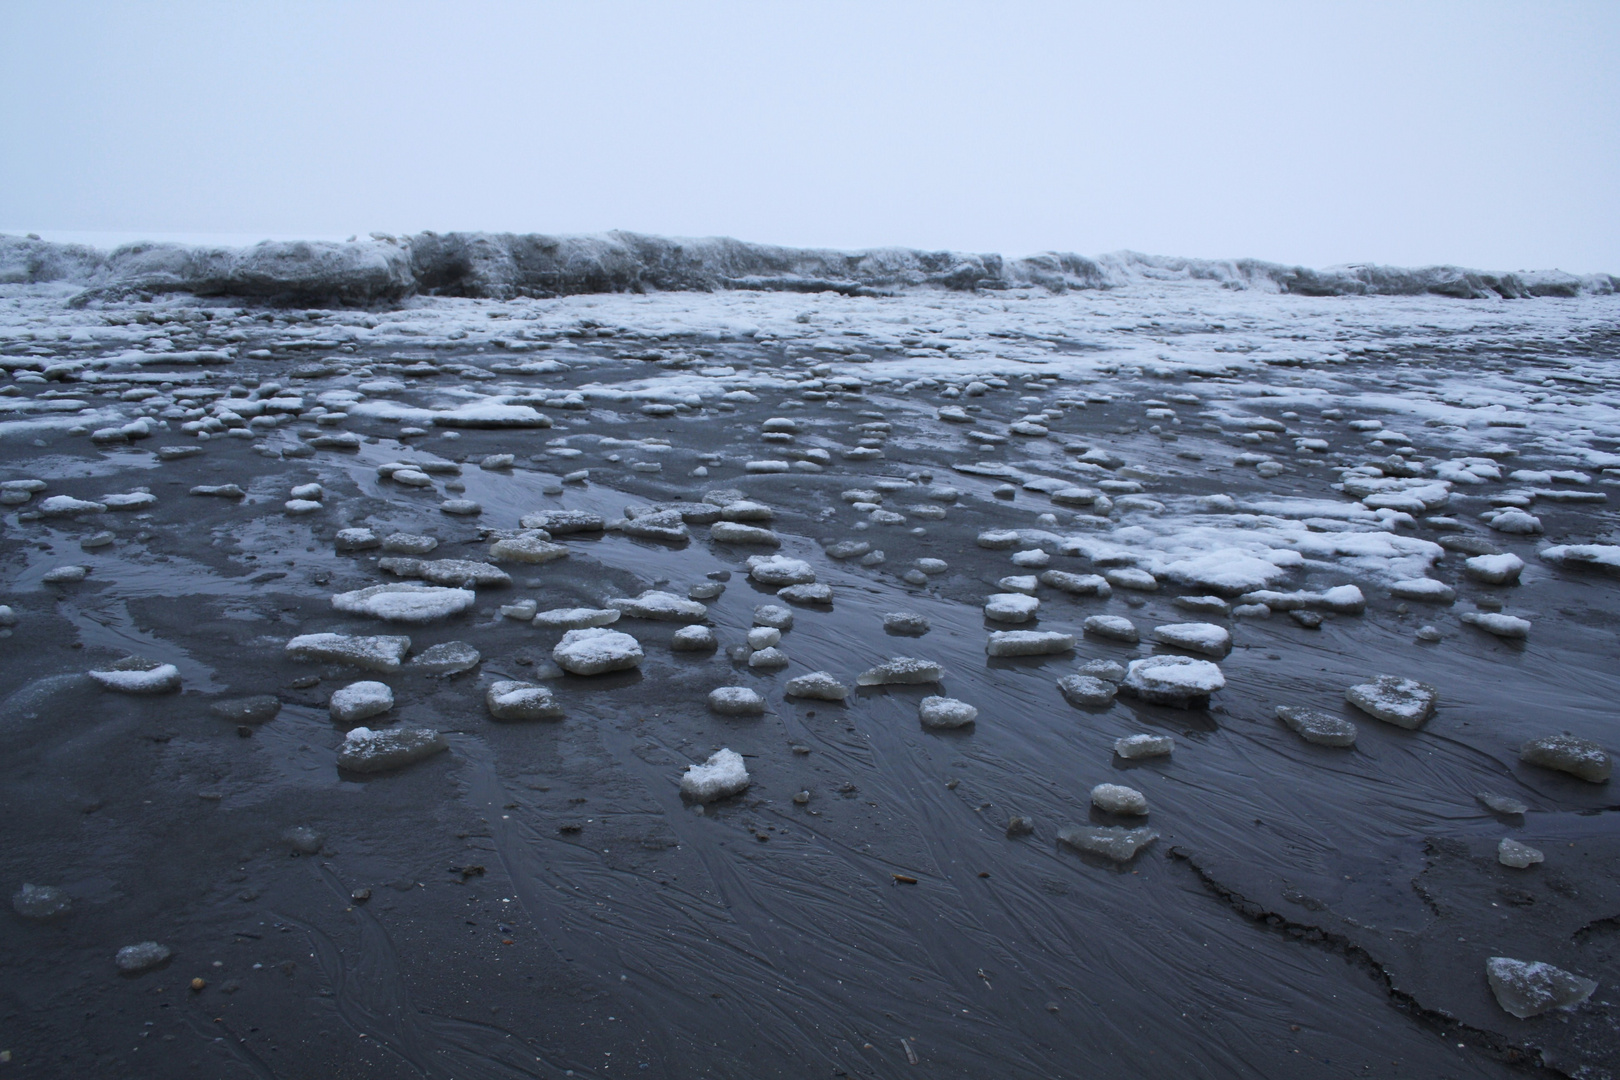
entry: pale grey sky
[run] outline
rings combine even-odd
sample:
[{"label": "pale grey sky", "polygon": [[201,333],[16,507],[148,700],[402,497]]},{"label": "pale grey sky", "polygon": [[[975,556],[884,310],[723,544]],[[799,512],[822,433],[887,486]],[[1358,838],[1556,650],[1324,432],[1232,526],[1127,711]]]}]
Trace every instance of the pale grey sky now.
[{"label": "pale grey sky", "polygon": [[898,245],[1024,254],[1045,249],[1263,258],[1314,265],[1351,261],[1620,272],[1620,10],[1615,2],[1095,3],[613,3],[86,3],[7,0],[0,9],[0,229],[58,234],[229,234],[237,238],[468,229],[586,233],[614,228],[841,248]]}]

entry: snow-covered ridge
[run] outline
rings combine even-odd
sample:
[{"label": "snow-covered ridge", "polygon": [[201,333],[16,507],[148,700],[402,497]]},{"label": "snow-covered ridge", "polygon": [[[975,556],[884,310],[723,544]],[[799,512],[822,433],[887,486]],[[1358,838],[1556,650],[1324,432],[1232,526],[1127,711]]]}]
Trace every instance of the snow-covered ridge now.
[{"label": "snow-covered ridge", "polygon": [[0,235],[0,284],[60,283],[83,286],[82,301],[140,293],[181,292],[204,296],[231,296],[314,305],[372,305],[420,294],[503,299],[607,292],[753,290],[879,294],[919,288],[967,291],[1038,287],[1054,291],[1116,288],[1142,281],[1200,280],[1235,288],[1314,296],[1431,294],[1465,299],[1612,294],[1620,290],[1620,278],[1607,274],[1579,276],[1558,271],[1487,272],[1448,266],[1410,268],[1354,264],[1318,270],[1253,260],[1201,260],[1121,252],[1093,258],[1053,251],[1011,260],[992,254],[886,248],[849,252],[753,244],[725,238],[675,239],[624,232],[574,236],[427,232],[404,238],[380,234],[355,242],[265,242],[246,249],[138,242],[107,252],[83,246]]}]

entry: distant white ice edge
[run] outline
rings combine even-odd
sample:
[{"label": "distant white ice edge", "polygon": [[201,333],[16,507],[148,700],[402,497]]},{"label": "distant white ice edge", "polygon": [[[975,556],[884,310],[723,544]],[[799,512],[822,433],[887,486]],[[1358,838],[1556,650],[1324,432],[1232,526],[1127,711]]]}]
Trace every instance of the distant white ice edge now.
[{"label": "distant white ice edge", "polygon": [[1488,272],[1448,266],[1401,268],[1359,264],[1317,270],[1253,260],[1201,260],[1120,252],[1095,258],[1051,251],[1013,260],[998,255],[888,248],[849,252],[752,244],[726,238],[678,239],[623,232],[576,236],[423,232],[410,237],[379,234],[356,241],[269,241],[241,248],[156,242],[127,243],[109,252],[82,245],[0,234],[0,285],[58,283],[83,287],[76,302],[175,292],[317,306],[384,305],[418,294],[503,299],[614,292],[754,290],[881,295],[919,289],[962,291],[1110,289],[1145,281],[1205,280],[1231,288],[1312,296],[1429,294],[1462,299],[1515,299],[1612,294],[1620,290],[1620,278],[1607,274],[1575,275],[1557,271]]}]

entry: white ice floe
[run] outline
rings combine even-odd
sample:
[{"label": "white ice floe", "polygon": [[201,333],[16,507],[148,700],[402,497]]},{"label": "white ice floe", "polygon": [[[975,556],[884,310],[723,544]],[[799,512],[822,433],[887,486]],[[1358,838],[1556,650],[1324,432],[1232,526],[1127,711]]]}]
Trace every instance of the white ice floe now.
[{"label": "white ice floe", "polygon": [[1544,768],[1561,771],[1591,783],[1607,783],[1612,771],[1612,758],[1608,751],[1598,743],[1567,734],[1557,734],[1527,741],[1521,748],[1520,756],[1523,761]]},{"label": "white ice floe", "polygon": [[1290,706],[1277,706],[1274,713],[1282,722],[1306,741],[1318,745],[1343,748],[1353,746],[1358,733],[1354,724],[1345,719],[1307,708]]},{"label": "white ice floe", "polygon": [[622,612],[616,609],[566,608],[536,612],[532,617],[532,625],[539,629],[572,630],[608,626],[618,622]]},{"label": "white ice floe", "polygon": [[705,622],[709,616],[709,610],[703,603],[685,598],[672,593],[656,590],[649,590],[634,598],[615,598],[608,601],[609,605],[627,617],[651,620],[687,623]]},{"label": "white ice floe", "polygon": [[1169,736],[1160,736],[1143,733],[1138,733],[1117,739],[1114,744],[1114,753],[1124,760],[1137,760],[1170,755],[1174,749],[1174,740]]},{"label": "white ice floe", "polygon": [[1486,962],[1487,980],[1499,1005],[1508,1013],[1523,1020],[1557,1009],[1570,1009],[1585,1002],[1599,986],[1596,981],[1564,970],[1543,962],[1529,962],[1503,957],[1490,957]]},{"label": "white ice floe", "polygon": [[816,572],[807,561],[781,556],[753,556],[748,559],[749,576],[762,584],[774,586],[788,586],[815,582]]},{"label": "white ice floe", "polygon": [[1532,626],[1530,621],[1519,617],[1493,612],[1465,612],[1460,617],[1460,621],[1499,638],[1521,640],[1528,637]]},{"label": "white ice floe", "polygon": [[92,670],[88,673],[90,678],[104,689],[135,695],[149,695],[171,693],[180,690],[182,682],[181,674],[175,665],[157,663],[131,658],[109,669]]},{"label": "white ice floe", "polygon": [[909,657],[894,657],[863,672],[857,679],[857,684],[863,686],[927,684],[939,682],[945,673],[938,663]]}]

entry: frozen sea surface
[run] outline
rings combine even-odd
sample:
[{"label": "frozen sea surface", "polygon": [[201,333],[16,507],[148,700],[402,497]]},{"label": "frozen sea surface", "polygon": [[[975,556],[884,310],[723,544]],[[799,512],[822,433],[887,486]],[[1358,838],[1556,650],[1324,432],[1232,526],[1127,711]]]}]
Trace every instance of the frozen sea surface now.
[{"label": "frozen sea surface", "polygon": [[[1612,785],[1536,764],[1520,747],[1567,733],[1606,777],[1619,695],[1620,301],[1609,278],[1279,268],[1132,258],[1051,264],[745,251],[722,281],[714,248],[674,275],[600,280],[643,290],[562,296],[630,240],[545,252],[385,240],[276,254],[88,253],[6,240],[0,294],[0,729],[5,889],[56,888],[70,904],[52,920],[7,919],[0,941],[12,1068],[127,1076],[900,1076],[917,1064],[945,1077],[1130,1077],[1615,1076],[1620,844]],[[1058,686],[1067,675],[1118,678],[1133,660],[1216,655],[1207,706],[1177,709],[1128,694],[1077,709]],[[1517,1019],[1485,977],[1491,957],[1548,965],[1598,988],[1574,1008]],[[1131,822],[1091,805],[1099,784],[1141,793],[1158,839],[1125,862],[1060,840]],[[620,613],[607,632],[640,666],[582,677],[551,660],[577,611]],[[337,275],[377,271],[369,307],[255,306],[328,255]],[[459,600],[402,635],[335,596],[420,581]],[[1434,686],[1439,704],[1421,728],[1370,722],[1344,696],[1385,676]],[[356,737],[328,712],[333,692],[362,680],[387,687],[393,705]],[[1072,650],[1005,656],[997,598]],[[1357,724],[1354,747],[1312,744],[1276,717],[1278,705]],[[148,696],[106,690],[88,672],[175,670],[179,692]],[[340,768],[340,753],[438,732],[382,772]],[[859,676],[904,655],[941,674],[933,681],[859,686]],[[534,686],[546,723],[497,721],[487,700]],[[722,752],[738,783],[683,799],[689,768]],[[166,965],[120,976],[117,949],[151,940],[173,951]],[[919,724],[928,697],[972,703],[973,725]],[[210,705],[264,696],[281,704],[246,723]],[[1090,616],[1126,619],[1138,642],[1082,633]],[[711,710],[723,686],[757,693],[763,710]],[[1173,738],[1174,754],[1115,754],[1137,736]],[[1523,869],[1497,860],[1504,838],[1545,854]],[[474,666],[412,662],[451,642]],[[1498,637],[1483,614],[1525,620],[1528,637]]]}]

